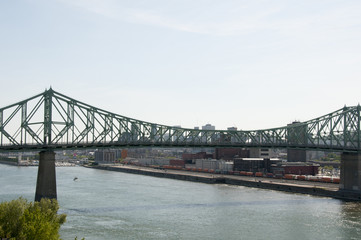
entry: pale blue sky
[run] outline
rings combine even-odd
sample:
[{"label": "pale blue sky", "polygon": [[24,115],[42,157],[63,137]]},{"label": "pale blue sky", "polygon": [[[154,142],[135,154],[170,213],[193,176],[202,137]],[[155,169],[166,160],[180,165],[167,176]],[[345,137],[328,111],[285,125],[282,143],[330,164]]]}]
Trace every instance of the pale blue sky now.
[{"label": "pale blue sky", "polygon": [[128,0],[0,0],[0,79],[1,83],[0,108],[42,92],[51,86],[57,91],[86,103],[126,116],[146,121],[192,128],[210,123],[220,130],[234,125],[239,129],[248,130],[283,126],[295,120],[305,121],[328,113],[348,105],[357,105],[361,100],[361,1],[329,0],[269,0],[252,1],[234,0],[152,0],[144,1]]}]

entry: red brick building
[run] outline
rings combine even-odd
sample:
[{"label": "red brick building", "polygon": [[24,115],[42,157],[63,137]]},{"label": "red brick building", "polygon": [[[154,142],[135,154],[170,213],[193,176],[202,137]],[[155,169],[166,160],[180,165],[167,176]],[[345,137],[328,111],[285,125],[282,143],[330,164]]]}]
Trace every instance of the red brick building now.
[{"label": "red brick building", "polygon": [[235,158],[248,158],[250,157],[250,153],[249,150],[245,149],[237,148],[216,148],[214,154],[213,158],[217,159],[232,160]]}]

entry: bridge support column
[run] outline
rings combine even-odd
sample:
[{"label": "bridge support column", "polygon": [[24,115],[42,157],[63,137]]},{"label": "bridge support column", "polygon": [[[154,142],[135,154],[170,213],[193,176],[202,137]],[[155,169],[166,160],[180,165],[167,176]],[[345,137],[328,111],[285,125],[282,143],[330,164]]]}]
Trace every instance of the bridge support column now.
[{"label": "bridge support column", "polygon": [[52,151],[43,151],[41,152],[40,153],[40,157],[38,171],[36,190],[35,197],[35,201],[39,201],[43,198],[55,199],[57,198],[56,183],[55,160],[55,153]]},{"label": "bridge support column", "polygon": [[361,154],[359,153],[342,153],[341,156],[341,167],[340,186],[340,190],[345,190],[349,191],[360,192],[361,194]]}]

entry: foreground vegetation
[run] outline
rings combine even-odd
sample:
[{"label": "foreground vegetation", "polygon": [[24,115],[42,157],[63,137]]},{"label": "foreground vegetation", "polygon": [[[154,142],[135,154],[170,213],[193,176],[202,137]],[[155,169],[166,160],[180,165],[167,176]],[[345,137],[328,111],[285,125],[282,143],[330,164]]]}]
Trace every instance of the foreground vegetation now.
[{"label": "foreground vegetation", "polygon": [[30,202],[20,197],[19,199],[0,203],[0,238],[19,240],[56,240],[60,239],[59,232],[60,227],[66,220],[66,215],[57,213],[59,206],[56,200],[43,199],[39,202]]}]

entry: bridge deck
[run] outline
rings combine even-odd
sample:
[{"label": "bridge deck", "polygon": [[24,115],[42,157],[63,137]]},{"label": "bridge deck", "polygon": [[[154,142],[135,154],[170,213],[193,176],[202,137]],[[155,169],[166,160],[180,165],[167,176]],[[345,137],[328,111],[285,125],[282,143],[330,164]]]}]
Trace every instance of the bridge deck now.
[{"label": "bridge deck", "polygon": [[42,93],[12,105],[0,108],[0,151],[30,151],[107,148],[126,147],[178,147],[196,148],[200,147],[271,148],[279,148],[349,152],[361,152],[361,106],[344,107],[331,113],[303,122],[294,122],[285,126],[276,128],[255,130],[219,130],[191,129],[152,123],[119,115],[81,102],[50,89]]}]

